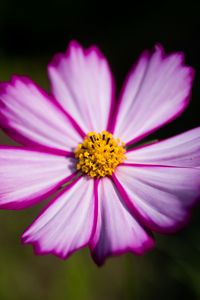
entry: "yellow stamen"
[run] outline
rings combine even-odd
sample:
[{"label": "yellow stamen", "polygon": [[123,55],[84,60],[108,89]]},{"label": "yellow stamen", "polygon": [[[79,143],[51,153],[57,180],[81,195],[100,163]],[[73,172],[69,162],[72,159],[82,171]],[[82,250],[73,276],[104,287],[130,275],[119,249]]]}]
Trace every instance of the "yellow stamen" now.
[{"label": "yellow stamen", "polygon": [[75,151],[75,156],[78,160],[76,168],[86,174],[92,177],[98,178],[112,175],[117,165],[124,161],[126,158],[124,154],[126,151],[124,147],[124,143],[120,143],[120,139],[114,139],[111,133],[105,131],[101,132],[103,133],[89,132],[84,139],[83,143],[78,145]]}]

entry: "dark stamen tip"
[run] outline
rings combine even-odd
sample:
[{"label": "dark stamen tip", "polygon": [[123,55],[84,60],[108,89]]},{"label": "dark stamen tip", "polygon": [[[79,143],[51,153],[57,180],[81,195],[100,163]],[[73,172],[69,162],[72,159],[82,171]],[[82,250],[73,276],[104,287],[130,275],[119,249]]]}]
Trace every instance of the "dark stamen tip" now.
[{"label": "dark stamen tip", "polygon": [[91,141],[94,143],[95,141],[94,136],[90,136]]},{"label": "dark stamen tip", "polygon": [[108,144],[110,140],[110,138],[108,138],[106,144]]}]

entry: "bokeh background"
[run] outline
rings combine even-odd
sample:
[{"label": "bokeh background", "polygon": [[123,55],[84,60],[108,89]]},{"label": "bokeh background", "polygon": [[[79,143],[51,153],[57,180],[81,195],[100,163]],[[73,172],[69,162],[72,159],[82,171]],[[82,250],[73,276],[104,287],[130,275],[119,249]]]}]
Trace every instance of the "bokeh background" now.
[{"label": "bokeh background", "polygon": [[[141,51],[146,48],[152,48],[156,42],[162,43],[167,51],[183,51],[186,56],[186,63],[194,67],[196,71],[192,100],[188,109],[181,117],[157,132],[151,138],[164,138],[194,127],[199,125],[200,73],[200,23],[199,10],[194,1],[178,2],[161,1],[156,5],[149,1],[148,5],[144,1],[136,5],[133,1],[130,6],[125,1],[120,4],[100,1],[62,0],[52,1],[0,0],[0,81],[7,81],[13,73],[27,75],[47,90],[49,89],[46,72],[46,65],[56,51],[64,51],[70,39],[76,39],[84,45],[97,44],[108,58],[117,83],[118,92],[125,75]],[[19,239],[20,235],[44,205],[46,201],[32,208],[22,211],[0,211],[0,300],[37,300],[42,299],[55,300],[104,300],[133,299],[137,300],[176,299],[200,299],[200,206],[194,209],[193,218],[188,226],[176,234],[168,236],[162,236],[156,235],[157,245],[153,251],[141,257],[136,257],[130,254],[108,260],[102,268],[96,267],[90,258],[89,251],[85,249],[75,254],[66,261],[62,261],[52,256],[39,257],[34,255],[30,246],[22,246]],[[0,133],[0,144],[15,144],[1,132]]]}]

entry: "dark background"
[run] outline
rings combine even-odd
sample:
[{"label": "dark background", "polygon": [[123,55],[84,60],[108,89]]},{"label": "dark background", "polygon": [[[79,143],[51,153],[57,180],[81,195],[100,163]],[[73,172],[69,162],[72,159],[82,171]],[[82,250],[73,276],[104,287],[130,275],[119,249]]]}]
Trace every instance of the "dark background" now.
[{"label": "dark background", "polygon": [[[46,65],[54,53],[65,50],[69,41],[74,38],[85,46],[97,44],[109,60],[119,90],[125,75],[141,51],[147,48],[152,48],[156,42],[162,43],[167,52],[182,51],[186,54],[186,63],[194,67],[196,71],[191,104],[181,117],[157,132],[152,138],[163,138],[181,132],[199,125],[200,73],[200,10],[195,1],[179,2],[160,1],[158,5],[150,2],[139,4],[132,1],[131,5],[124,1],[119,4],[110,2],[96,1],[32,1],[0,0],[0,81],[8,80],[13,73],[28,75],[43,87],[49,89],[46,74]],[[169,236],[157,236],[157,248],[150,253],[142,257],[136,257],[130,254],[117,258],[110,259],[103,268],[99,269],[94,265],[90,258],[87,249],[74,255],[68,260],[63,262],[53,257],[38,257],[34,256],[30,247],[21,247],[19,240],[19,236],[37,214],[43,204],[34,208],[18,212],[6,211],[0,211],[0,299],[4,300],[27,299],[33,300],[42,299],[58,300],[71,299],[91,300],[134,299],[138,300],[173,299],[200,299],[200,209],[196,207],[190,225],[177,234]],[[12,143],[4,134],[0,133],[0,144],[8,144]]]}]

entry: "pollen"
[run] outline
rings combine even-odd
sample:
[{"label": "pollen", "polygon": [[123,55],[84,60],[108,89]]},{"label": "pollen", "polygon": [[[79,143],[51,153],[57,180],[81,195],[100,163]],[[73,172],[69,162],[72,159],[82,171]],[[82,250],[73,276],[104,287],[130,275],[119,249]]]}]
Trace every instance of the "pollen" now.
[{"label": "pollen", "polygon": [[99,178],[112,175],[116,167],[126,159],[125,154],[126,150],[125,149],[124,143],[120,143],[120,139],[115,139],[112,134],[106,131],[101,132],[103,133],[89,132],[84,139],[82,143],[78,145],[75,151],[75,158],[77,159],[77,163],[76,168],[84,173],[85,173],[91,177],[95,178]]}]

